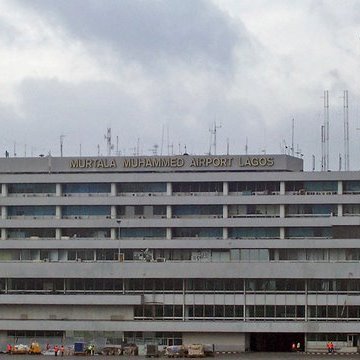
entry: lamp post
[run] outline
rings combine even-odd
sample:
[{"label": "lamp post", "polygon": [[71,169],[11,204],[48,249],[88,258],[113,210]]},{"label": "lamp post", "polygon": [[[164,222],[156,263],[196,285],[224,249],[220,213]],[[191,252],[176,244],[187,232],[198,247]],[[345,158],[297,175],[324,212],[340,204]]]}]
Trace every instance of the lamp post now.
[{"label": "lamp post", "polygon": [[121,261],[121,257],[120,253],[121,255],[120,251],[121,251],[120,245],[120,241],[121,229],[120,228],[121,220],[119,219],[116,220],[118,227],[118,260]]}]

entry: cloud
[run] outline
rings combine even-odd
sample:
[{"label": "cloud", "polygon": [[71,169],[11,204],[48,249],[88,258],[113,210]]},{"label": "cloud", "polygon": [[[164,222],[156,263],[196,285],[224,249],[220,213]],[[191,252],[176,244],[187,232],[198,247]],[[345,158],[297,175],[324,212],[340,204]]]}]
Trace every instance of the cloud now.
[{"label": "cloud", "polygon": [[[20,4],[31,7],[41,13],[49,14],[50,18],[62,25],[75,37],[84,41],[107,44],[118,51],[122,57],[130,61],[140,62],[144,66],[154,65],[165,61],[172,62],[182,61],[188,63],[198,63],[223,71],[234,67],[234,50],[240,40],[239,31],[241,24],[234,25],[228,17],[210,2],[201,0],[175,0],[171,1],[161,0],[153,1],[131,0],[93,0],[85,2],[81,0],[68,1],[64,0],[50,1],[35,0],[30,2],[21,0]],[[240,41],[247,41],[245,35]]]}]

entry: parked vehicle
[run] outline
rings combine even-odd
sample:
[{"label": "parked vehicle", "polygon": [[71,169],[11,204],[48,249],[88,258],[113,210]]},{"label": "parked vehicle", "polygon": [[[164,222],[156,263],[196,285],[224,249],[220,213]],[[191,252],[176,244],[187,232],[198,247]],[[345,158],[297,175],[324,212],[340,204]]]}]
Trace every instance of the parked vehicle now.
[{"label": "parked vehicle", "polygon": [[146,344],[145,349],[145,356],[148,357],[159,357],[160,354],[158,349],[158,345],[154,344]]},{"label": "parked vehicle", "polygon": [[21,354],[28,354],[29,350],[29,346],[21,344],[17,345],[12,346],[11,353],[12,354],[16,355]]},{"label": "parked vehicle", "polygon": [[85,355],[86,353],[86,343],[84,342],[75,342],[74,345],[74,355]]},{"label": "parked vehicle", "polygon": [[123,347],[123,355],[138,355],[138,348],[136,344],[124,344]]},{"label": "parked vehicle", "polygon": [[34,355],[40,355],[42,353],[41,350],[41,348],[39,344],[40,343],[34,342],[33,341],[30,345],[28,352],[29,354]]},{"label": "parked vehicle", "polygon": [[211,357],[215,356],[215,349],[214,344],[204,344],[204,350],[205,356],[207,356]]},{"label": "parked vehicle", "polygon": [[165,353],[166,356],[170,358],[180,357],[184,357],[186,354],[186,348],[182,345],[175,345],[171,346],[167,346]]},{"label": "parked vehicle", "polygon": [[121,355],[123,351],[123,349],[122,345],[107,345],[103,347],[101,353],[103,355]]},{"label": "parked vehicle", "polygon": [[190,357],[205,357],[204,346],[205,345],[199,344],[192,344],[187,346],[187,356]]}]

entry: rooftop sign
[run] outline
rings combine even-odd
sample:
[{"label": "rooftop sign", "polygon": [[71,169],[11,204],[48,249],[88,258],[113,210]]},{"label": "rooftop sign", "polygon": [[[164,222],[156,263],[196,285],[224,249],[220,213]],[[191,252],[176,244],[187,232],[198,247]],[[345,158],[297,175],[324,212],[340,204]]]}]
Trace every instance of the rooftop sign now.
[{"label": "rooftop sign", "polygon": [[275,162],[274,157],[258,156],[240,156],[234,157],[212,156],[196,157],[190,156],[156,157],[133,157],[116,159],[114,158],[109,159],[97,158],[87,158],[71,159],[69,165],[70,169],[98,169],[121,168],[128,169],[151,168],[183,168],[185,167],[194,168],[266,168],[273,167]]}]

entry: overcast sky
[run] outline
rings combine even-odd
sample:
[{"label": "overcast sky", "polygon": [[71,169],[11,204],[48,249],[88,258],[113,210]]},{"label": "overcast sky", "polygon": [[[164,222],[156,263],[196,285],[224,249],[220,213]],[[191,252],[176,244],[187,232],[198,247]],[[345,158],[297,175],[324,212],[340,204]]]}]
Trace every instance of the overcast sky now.
[{"label": "overcast sky", "polygon": [[360,1],[354,0],[154,0],[0,0],[0,112],[2,132],[0,147],[1,157],[7,149],[11,156],[36,156],[44,154],[60,155],[60,136],[65,135],[63,142],[63,156],[88,156],[107,153],[105,135],[108,127],[112,130],[113,154],[118,150],[123,155],[133,155],[137,147],[140,154],[151,155],[156,144],[158,154],[177,154],[185,149],[191,154],[214,153],[210,130],[217,124],[217,154],[226,154],[228,142],[230,154],[244,154],[247,142],[249,154],[278,154],[291,144],[293,117],[295,125],[295,148],[304,154],[306,168],[312,168],[312,154],[316,159],[316,169],[320,169],[321,151],[321,126],[323,122],[323,92],[329,89],[330,105],[330,169],[339,169],[339,153],[344,157],[343,107],[343,91],[349,90],[350,152],[350,167],[354,170],[360,168],[360,11]]}]

